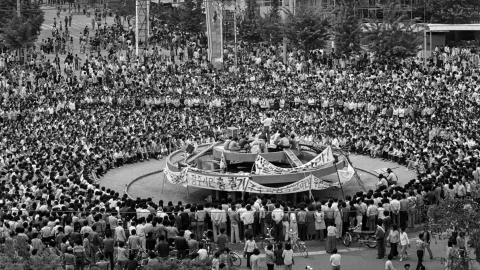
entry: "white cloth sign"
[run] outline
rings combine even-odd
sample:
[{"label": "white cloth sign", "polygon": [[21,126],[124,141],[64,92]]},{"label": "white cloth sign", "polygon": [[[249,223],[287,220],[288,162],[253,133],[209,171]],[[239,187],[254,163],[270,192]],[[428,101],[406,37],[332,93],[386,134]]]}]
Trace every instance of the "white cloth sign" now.
[{"label": "white cloth sign", "polygon": [[339,186],[339,184],[325,181],[318,178],[312,175],[310,175],[294,183],[281,187],[270,187],[264,186],[255,182],[251,181],[248,182],[245,189],[246,192],[258,193],[269,194],[287,194],[292,193],[303,192],[311,190],[322,190],[331,187],[335,186]]},{"label": "white cloth sign", "polygon": [[187,182],[186,181],[186,176],[188,169],[189,168],[184,168],[182,171],[178,172],[173,172],[168,169],[168,166],[166,166],[164,170],[164,174],[168,181],[171,183],[176,185],[181,184],[185,186],[186,186]]},{"label": "white cloth sign", "polygon": [[260,155],[257,156],[255,163],[255,168],[256,174],[262,175],[269,174],[267,175],[276,174],[285,174],[295,172],[299,169],[303,169],[316,168],[320,166],[328,163],[334,161],[333,153],[332,152],[331,147],[327,147],[325,150],[310,161],[300,166],[292,168],[282,168],[274,165]]},{"label": "white cloth sign", "polygon": [[206,175],[192,171],[188,171],[186,175],[187,186],[192,186],[200,188],[216,190],[225,191],[244,191],[245,184],[249,178],[248,174],[244,176],[231,175],[233,176],[220,175],[218,176]]}]

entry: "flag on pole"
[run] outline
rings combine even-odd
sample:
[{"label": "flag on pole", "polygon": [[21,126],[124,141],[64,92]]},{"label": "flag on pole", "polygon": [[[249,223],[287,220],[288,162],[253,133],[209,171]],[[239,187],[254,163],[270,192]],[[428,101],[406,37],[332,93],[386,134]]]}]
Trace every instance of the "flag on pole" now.
[{"label": "flag on pole", "polygon": [[222,154],[219,166],[220,166],[220,169],[225,169],[227,166],[223,150],[222,153]]},{"label": "flag on pole", "polygon": [[351,180],[355,173],[355,171],[352,165],[346,159],[347,165],[347,169],[345,170],[338,170],[338,174],[340,181],[342,184],[342,185],[346,182],[350,180]]}]

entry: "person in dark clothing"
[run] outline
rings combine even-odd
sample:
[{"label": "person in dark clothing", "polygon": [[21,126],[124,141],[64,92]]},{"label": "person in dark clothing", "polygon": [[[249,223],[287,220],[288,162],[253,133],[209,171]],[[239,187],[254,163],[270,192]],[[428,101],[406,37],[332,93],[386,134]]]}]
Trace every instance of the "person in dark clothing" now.
[{"label": "person in dark clothing", "polygon": [[155,250],[156,243],[156,239],[153,238],[153,232],[148,232],[146,242],[146,249],[147,251],[151,251]]},{"label": "person in dark clothing", "polygon": [[165,235],[160,235],[159,240],[161,241],[157,244],[156,248],[158,255],[162,258],[166,258],[169,256],[170,248],[168,244],[165,239]]},{"label": "person in dark clothing", "polygon": [[377,259],[383,259],[385,252],[385,240],[384,242],[385,234],[385,230],[382,225],[382,220],[378,220],[377,223],[377,227],[375,233],[375,235],[377,243],[377,248],[378,254]]},{"label": "person in dark clothing", "polygon": [[188,253],[188,243],[184,236],[184,232],[185,233],[182,229],[179,234],[175,239],[174,243],[177,250],[177,259],[183,259]]},{"label": "person in dark clothing", "polygon": [[110,263],[110,264],[113,268],[114,264],[114,240],[112,237],[112,233],[110,232],[106,232],[106,239],[103,240],[104,252],[105,259],[109,259]]},{"label": "person in dark clothing", "polygon": [[275,257],[275,261],[274,263],[277,268],[284,265],[283,252],[283,247],[282,243],[279,243],[277,247],[278,247],[274,252]]},{"label": "person in dark clothing", "polygon": [[139,264],[135,257],[135,254],[131,253],[133,254],[130,254],[129,259],[127,262],[126,269],[129,270],[136,270],[138,268]]}]

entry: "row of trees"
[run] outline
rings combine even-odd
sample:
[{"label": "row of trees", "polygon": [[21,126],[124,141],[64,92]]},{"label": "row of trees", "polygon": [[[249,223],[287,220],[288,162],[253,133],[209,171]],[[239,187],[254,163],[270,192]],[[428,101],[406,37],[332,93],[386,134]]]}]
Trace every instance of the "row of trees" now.
[{"label": "row of trees", "polygon": [[[329,47],[332,41],[335,45],[335,50],[338,55],[352,56],[362,52],[362,43],[369,50],[375,52],[377,56],[388,57],[402,57],[414,54],[421,43],[421,34],[415,30],[416,22],[405,15],[399,4],[392,0],[384,6],[385,14],[382,22],[373,22],[369,24],[364,24],[355,9],[356,0],[340,0],[336,9],[332,12],[327,14],[322,9],[298,3],[294,10],[285,9],[281,7],[281,0],[271,0],[270,11],[266,14],[261,14],[256,0],[246,0],[245,10],[237,9],[236,15],[238,39],[254,44],[261,42],[277,45],[287,40],[289,47],[306,50],[311,50]],[[160,6],[153,10],[153,15],[170,25],[174,26],[180,31],[205,33],[205,17],[203,13],[203,0],[187,0],[176,8]],[[231,0],[224,0],[224,2],[231,2]]]},{"label": "row of trees", "polygon": [[293,11],[285,9],[285,20],[281,18],[280,13],[279,0],[272,0],[272,6],[270,12],[264,16],[259,16],[258,14],[255,0],[247,0],[246,11],[238,16],[239,26],[239,34],[242,40],[255,43],[262,41],[277,44],[285,38],[290,46],[298,49],[311,50],[328,47],[330,41],[334,42],[336,54],[349,56],[361,53],[363,43],[369,51],[375,52],[377,56],[390,58],[395,57],[404,57],[415,53],[421,43],[421,32],[418,31],[416,22],[408,17],[397,2],[391,1],[384,6],[384,17],[382,21],[373,21],[366,24],[358,17],[354,0],[340,0],[337,8],[328,14],[324,12],[319,8],[303,5],[297,5]]},{"label": "row of trees", "polygon": [[[365,49],[374,53],[379,57],[403,57],[415,54],[421,44],[422,38],[421,23],[428,21],[438,23],[467,23],[479,19],[480,1],[476,0],[434,0],[416,1],[412,8],[411,12],[406,12],[398,0],[383,0],[377,5],[383,9],[383,20],[366,22],[360,18],[357,8],[358,0],[339,0],[334,10],[327,13],[320,8],[303,5],[298,0],[295,10],[281,8],[281,0],[271,0],[270,11],[266,14],[260,14],[258,5],[256,0],[245,0],[245,10],[237,9],[237,37],[241,40],[253,43],[264,42],[271,44],[280,44],[283,40],[287,40],[289,46],[300,49],[309,50],[328,47],[329,42],[334,41],[336,54],[349,56],[359,54]],[[203,13],[203,0],[187,0],[176,8],[167,8],[160,6],[153,11],[154,15],[181,31],[205,33],[205,17]],[[216,0],[220,2],[231,2],[234,0]]]}]

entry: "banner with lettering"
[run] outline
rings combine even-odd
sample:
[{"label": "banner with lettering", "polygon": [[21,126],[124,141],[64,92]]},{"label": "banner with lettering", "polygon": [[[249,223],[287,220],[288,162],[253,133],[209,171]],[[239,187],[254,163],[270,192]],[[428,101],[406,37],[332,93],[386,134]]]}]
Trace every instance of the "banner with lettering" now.
[{"label": "banner with lettering", "polygon": [[264,186],[255,182],[251,181],[248,182],[245,189],[245,192],[259,193],[268,194],[285,194],[301,192],[310,190],[311,182],[311,176],[308,176],[296,182],[282,187],[270,187]]},{"label": "banner with lettering", "polygon": [[194,171],[188,171],[186,174],[187,185],[200,188],[224,191],[244,191],[245,186],[249,179],[249,175],[242,176],[232,175],[233,176],[223,175],[215,176],[202,174]]},{"label": "banner with lettering", "polygon": [[274,165],[260,155],[257,156],[255,163],[255,168],[256,174],[262,175],[269,174],[285,174],[293,172],[299,169],[315,168],[328,163],[334,161],[333,153],[330,146],[329,146],[312,160],[300,166],[292,168],[282,168]]},{"label": "banner with lettering", "polygon": [[186,176],[188,168],[181,169],[183,170],[179,172],[173,172],[168,169],[168,166],[166,166],[163,171],[165,176],[169,182],[176,185],[181,184],[185,186],[185,188],[187,183],[186,179]]},{"label": "banner with lettering", "polygon": [[310,161],[306,163],[301,166],[295,168],[315,168],[321,165],[334,161],[334,158],[331,147],[329,145],[328,147],[313,159]]},{"label": "banner with lettering", "polygon": [[321,190],[326,189],[330,187],[337,187],[339,186],[338,182],[334,183],[320,179],[312,175],[310,175],[294,183],[281,187],[270,187],[264,186],[255,182],[251,181],[248,182],[245,189],[246,192],[258,193],[269,194],[287,194],[292,193],[303,192],[311,190]]}]

